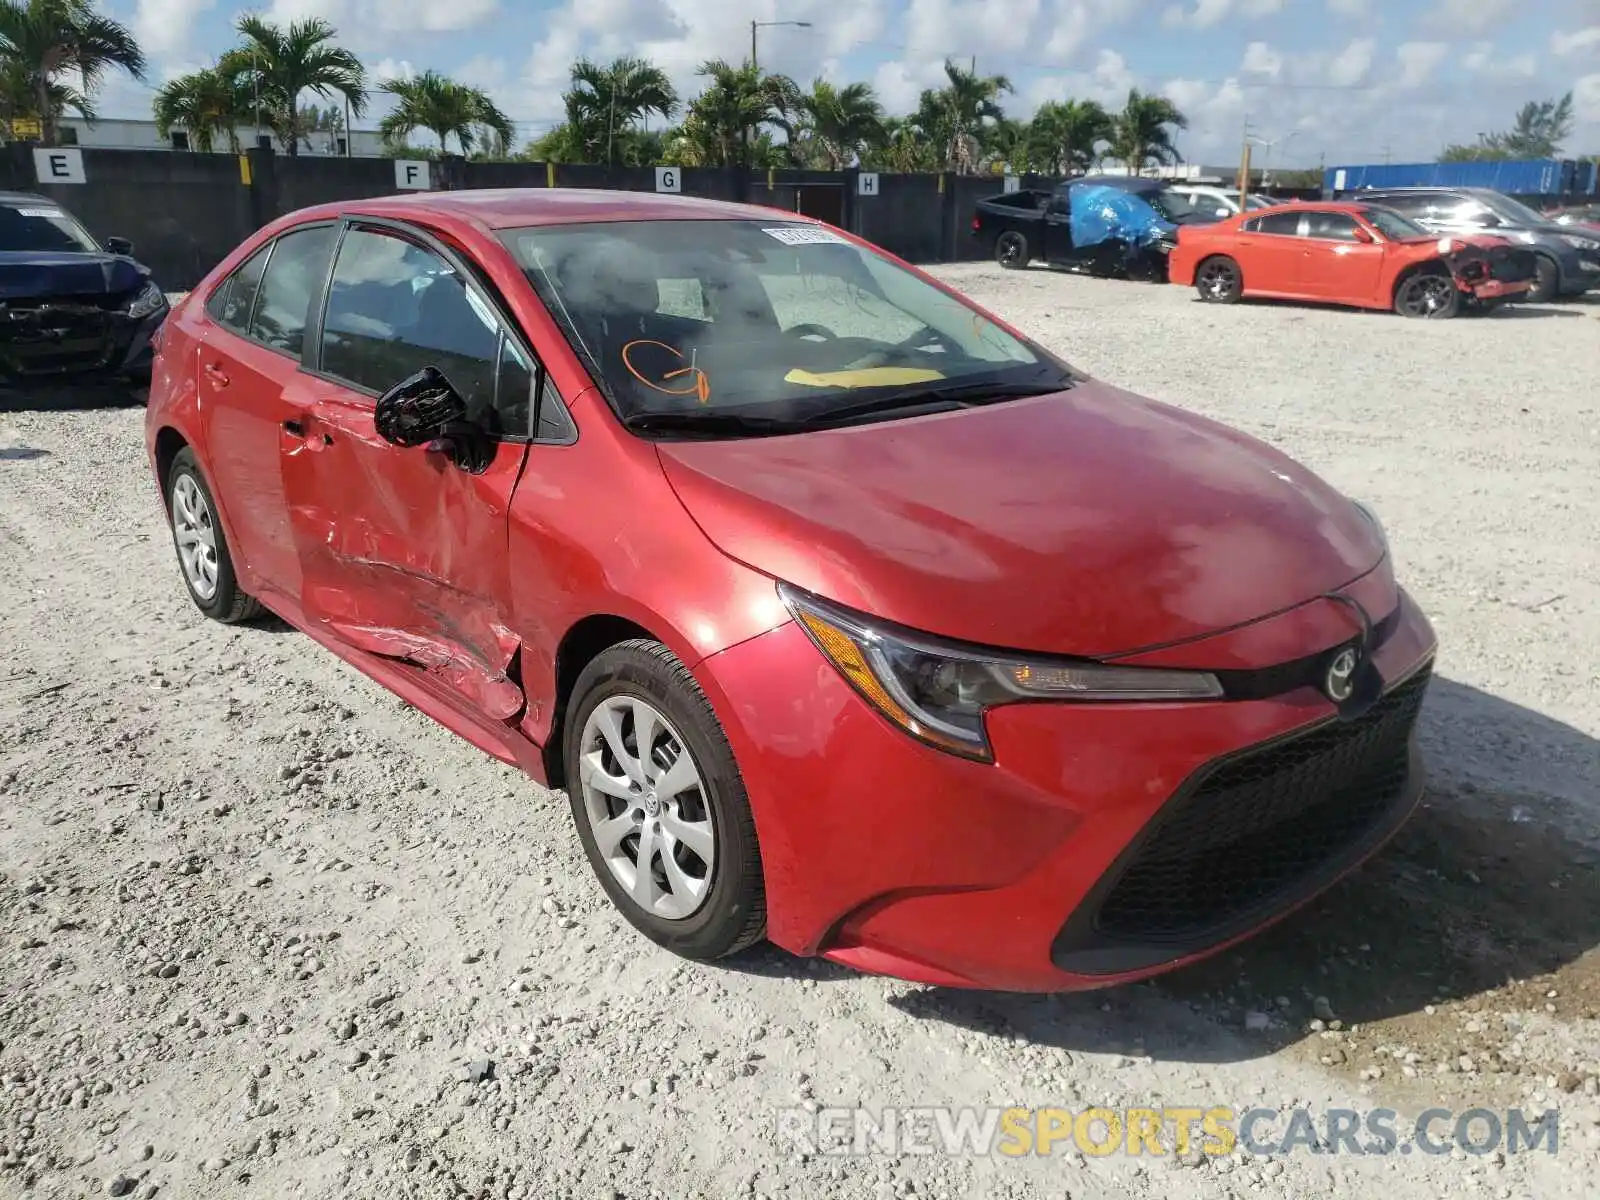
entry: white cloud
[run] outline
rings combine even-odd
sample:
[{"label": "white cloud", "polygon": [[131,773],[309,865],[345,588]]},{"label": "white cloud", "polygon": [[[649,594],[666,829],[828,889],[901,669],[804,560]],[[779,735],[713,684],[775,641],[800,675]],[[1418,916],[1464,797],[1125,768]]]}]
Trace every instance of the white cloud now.
[{"label": "white cloud", "polygon": [[1352,87],[1361,83],[1366,77],[1372,65],[1376,44],[1375,38],[1363,38],[1351,41],[1330,63],[1327,72],[1327,82],[1336,87]]},{"label": "white cloud", "polygon": [[1554,54],[1561,57],[1600,50],[1600,24],[1570,33],[1555,32],[1551,37],[1551,49]]},{"label": "white cloud", "polygon": [[1169,27],[1188,26],[1202,30],[1217,25],[1236,15],[1243,18],[1259,18],[1276,14],[1286,8],[1286,0],[1194,0],[1194,8],[1188,11],[1180,4],[1170,5],[1163,14],[1162,23]]},{"label": "white cloud", "polygon": [[1600,72],[1584,76],[1577,80],[1573,88],[1575,116],[1582,125],[1592,127],[1592,132],[1600,132]]},{"label": "white cloud", "polygon": [[349,33],[352,41],[367,44],[386,41],[384,35],[450,32],[471,29],[483,24],[498,11],[498,0],[411,0],[401,5],[385,0],[274,0],[264,15],[270,20],[284,23],[311,17],[322,17]]},{"label": "white cloud", "polygon": [[1425,22],[1427,26],[1438,29],[1461,30],[1476,33],[1485,31],[1513,13],[1518,8],[1518,0],[1440,0]]},{"label": "white cloud", "polygon": [[1420,87],[1428,81],[1450,52],[1450,46],[1443,42],[1407,42],[1397,48],[1396,57],[1401,66],[1401,75],[1397,86],[1404,89]]},{"label": "white cloud", "polygon": [[147,55],[155,59],[175,57],[187,51],[198,16],[214,6],[215,0],[138,0],[130,27]]},{"label": "white cloud", "polygon": [[1260,75],[1276,79],[1281,76],[1284,64],[1284,56],[1265,42],[1256,41],[1248,45],[1240,65],[1240,71],[1245,74]]}]

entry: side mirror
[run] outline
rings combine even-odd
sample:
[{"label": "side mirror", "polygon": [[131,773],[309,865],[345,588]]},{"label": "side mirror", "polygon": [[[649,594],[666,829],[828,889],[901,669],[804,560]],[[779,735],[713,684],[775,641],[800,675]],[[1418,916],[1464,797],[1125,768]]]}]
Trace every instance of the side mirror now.
[{"label": "side mirror", "polygon": [[1477,224],[1484,228],[1497,228],[1504,224],[1500,217],[1492,212],[1484,211],[1474,215]]},{"label": "side mirror", "polygon": [[1356,241],[1367,244],[1374,244],[1376,240],[1371,231],[1362,226],[1357,225],[1354,230],[1354,236]]},{"label": "side mirror", "polygon": [[127,256],[131,256],[133,252],[133,244],[130,240],[120,237],[107,237],[104,244],[107,251],[113,254]]},{"label": "side mirror", "polygon": [[466,402],[437,368],[428,366],[392,387],[378,399],[374,414],[375,432],[390,444],[405,448],[422,447],[443,454],[467,473],[478,474],[487,468],[491,448],[484,432],[469,420]]}]

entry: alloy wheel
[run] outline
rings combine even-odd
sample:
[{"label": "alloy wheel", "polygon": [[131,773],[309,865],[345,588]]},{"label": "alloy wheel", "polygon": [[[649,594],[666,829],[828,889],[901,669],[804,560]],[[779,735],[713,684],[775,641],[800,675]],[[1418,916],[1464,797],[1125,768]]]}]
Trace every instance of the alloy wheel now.
[{"label": "alloy wheel", "polygon": [[1402,308],[1407,316],[1430,317],[1443,313],[1450,308],[1455,288],[1453,282],[1442,275],[1426,274],[1417,276],[1406,283],[1401,299]]},{"label": "alloy wheel", "polygon": [[1211,263],[1202,269],[1200,281],[1203,292],[1211,299],[1223,299],[1232,294],[1235,278],[1233,269],[1225,263]]},{"label": "alloy wheel", "polygon": [[680,733],[656,707],[637,696],[618,694],[603,699],[586,719],[579,745],[579,783],[584,811],[601,858],[634,905],[666,921],[692,917],[708,897],[715,862],[716,836],[700,770]]},{"label": "alloy wheel", "polygon": [[189,585],[200,601],[209,601],[215,596],[218,584],[218,557],[215,521],[210,505],[191,474],[181,474],[173,487],[171,503],[171,521],[181,565]]}]

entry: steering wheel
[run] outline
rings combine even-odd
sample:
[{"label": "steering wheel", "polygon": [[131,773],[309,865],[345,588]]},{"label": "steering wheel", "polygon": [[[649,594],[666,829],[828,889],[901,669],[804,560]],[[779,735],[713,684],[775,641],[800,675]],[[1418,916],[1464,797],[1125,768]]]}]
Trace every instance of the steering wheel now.
[{"label": "steering wheel", "polygon": [[911,350],[922,350],[937,346],[947,353],[958,355],[963,353],[962,348],[949,336],[930,326],[926,326],[896,344],[899,348]]},{"label": "steering wheel", "polygon": [[815,338],[823,340],[833,340],[838,336],[831,330],[819,324],[813,323],[804,323],[792,327],[784,331],[787,336],[805,339]]}]

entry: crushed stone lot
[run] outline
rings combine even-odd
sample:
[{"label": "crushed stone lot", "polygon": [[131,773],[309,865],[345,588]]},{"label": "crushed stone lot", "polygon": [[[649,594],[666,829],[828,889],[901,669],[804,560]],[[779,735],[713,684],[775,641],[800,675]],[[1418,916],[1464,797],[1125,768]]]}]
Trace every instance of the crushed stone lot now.
[{"label": "crushed stone lot", "polygon": [[[1201,306],[1189,291],[971,264],[938,272],[1095,376],[1220,419],[1278,445],[1383,517],[1403,579],[1435,621],[1442,653],[1421,728],[1433,780],[1426,806],[1384,855],[1302,914],[1202,967],[1134,988],[1056,998],[960,993],[876,979],[762,948],[718,966],[687,965],[639,938],[607,904],[580,851],[565,801],[488,759],[281,623],[227,628],[203,620],[185,596],[142,448],[142,408],[0,394],[0,1197],[695,1197],[1190,1198],[1592,1196],[1600,1156],[1600,299],[1442,322],[1279,305]],[[778,1134],[778,1110],[839,1105],[1330,1107],[1560,1110],[1558,1153],[1084,1156],[1060,1144],[1053,1156],[811,1155]]]}]

